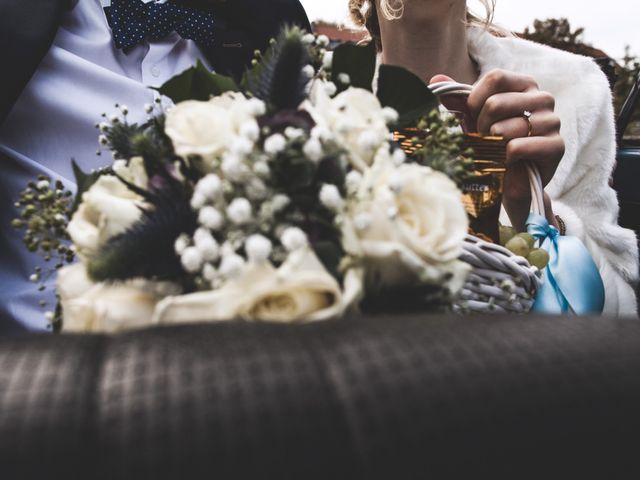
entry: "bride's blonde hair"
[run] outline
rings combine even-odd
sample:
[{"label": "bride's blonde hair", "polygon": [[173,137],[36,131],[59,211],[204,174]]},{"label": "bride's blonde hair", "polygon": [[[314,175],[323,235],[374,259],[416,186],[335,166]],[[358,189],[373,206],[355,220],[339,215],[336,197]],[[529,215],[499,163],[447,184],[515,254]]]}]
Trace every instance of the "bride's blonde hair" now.
[{"label": "bride's blonde hair", "polygon": [[[376,44],[378,50],[382,50],[379,21],[375,0],[349,0],[349,11],[352,19],[356,25],[366,28]],[[488,29],[493,29],[493,19],[496,0],[479,0],[485,8],[486,12],[484,19],[467,9],[467,23],[471,25],[478,25]],[[383,17],[389,20],[398,19],[402,17],[404,10],[404,5],[403,0],[380,0],[380,9]],[[499,29],[495,29],[498,33],[502,33]]]}]

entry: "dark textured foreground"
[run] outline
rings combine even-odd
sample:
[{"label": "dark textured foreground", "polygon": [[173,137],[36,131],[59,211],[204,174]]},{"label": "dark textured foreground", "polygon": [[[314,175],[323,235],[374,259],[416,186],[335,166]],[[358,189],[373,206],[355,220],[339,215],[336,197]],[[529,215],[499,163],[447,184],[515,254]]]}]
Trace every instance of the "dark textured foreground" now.
[{"label": "dark textured foreground", "polygon": [[640,478],[640,323],[634,320],[406,317],[385,316],[298,327],[246,324],[225,324],[153,329],[114,337],[89,336],[29,337],[0,340],[0,478],[132,479],[197,478],[352,479],[367,478],[533,478]]}]

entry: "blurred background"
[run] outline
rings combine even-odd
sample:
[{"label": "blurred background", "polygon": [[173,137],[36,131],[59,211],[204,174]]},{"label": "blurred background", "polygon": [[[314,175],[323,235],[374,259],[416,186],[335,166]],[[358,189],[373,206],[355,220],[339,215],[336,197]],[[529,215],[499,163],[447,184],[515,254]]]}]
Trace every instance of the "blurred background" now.
[{"label": "blurred background", "polygon": [[[618,0],[596,1],[574,0],[497,0],[496,9],[496,22],[519,33],[532,24],[535,19],[559,18],[568,18],[572,26],[585,28],[585,40],[615,58],[623,58],[625,51],[625,45],[631,45],[631,51],[640,54],[640,3],[636,0]],[[347,0],[301,0],[311,20],[323,20],[339,23],[348,23]],[[471,0],[470,6],[480,13],[484,11],[479,1]]]},{"label": "blurred background", "polygon": [[[628,0],[587,1],[583,0],[497,0],[495,22],[523,37],[559,48],[596,58],[610,80],[615,97],[616,109],[620,110],[640,71],[640,0]],[[334,40],[360,40],[364,33],[356,30],[348,17],[347,0],[301,0],[317,31],[326,34]],[[634,116],[632,128],[626,133],[635,138],[640,137],[640,112]],[[485,8],[476,0],[470,0],[470,7],[482,15]]]}]

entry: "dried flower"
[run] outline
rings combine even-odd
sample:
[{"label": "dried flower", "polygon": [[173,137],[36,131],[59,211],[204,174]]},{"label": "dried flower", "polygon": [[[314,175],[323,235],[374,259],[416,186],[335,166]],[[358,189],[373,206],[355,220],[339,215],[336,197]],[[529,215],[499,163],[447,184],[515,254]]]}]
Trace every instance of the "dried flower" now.
[{"label": "dried flower", "polygon": [[336,185],[326,184],[321,187],[319,197],[321,202],[324,206],[330,210],[335,211],[339,211],[342,207],[344,202]]},{"label": "dried flower", "polygon": [[251,203],[245,198],[236,198],[231,202],[227,208],[227,215],[232,222],[238,225],[244,224],[250,221],[252,216],[252,210]]},{"label": "dried flower", "polygon": [[266,153],[274,155],[282,151],[286,146],[286,140],[284,136],[280,134],[275,134],[266,139],[264,146],[264,149]]},{"label": "dried flower", "polygon": [[198,220],[200,224],[209,229],[213,231],[219,230],[222,226],[224,222],[224,218],[222,214],[219,210],[212,206],[204,206],[200,211],[198,216]]},{"label": "dried flower", "polygon": [[181,256],[181,263],[185,270],[189,273],[197,273],[201,269],[203,262],[203,258],[201,253],[198,248],[192,246],[185,249]]},{"label": "dried flower", "polygon": [[272,248],[272,244],[270,240],[262,235],[256,234],[248,238],[245,244],[245,250],[250,261],[255,262],[259,262],[267,260],[271,254]]},{"label": "dried flower", "polygon": [[294,227],[289,227],[285,229],[280,238],[281,243],[287,250],[291,252],[299,249],[305,247],[308,243],[307,237],[305,233],[300,228]]}]

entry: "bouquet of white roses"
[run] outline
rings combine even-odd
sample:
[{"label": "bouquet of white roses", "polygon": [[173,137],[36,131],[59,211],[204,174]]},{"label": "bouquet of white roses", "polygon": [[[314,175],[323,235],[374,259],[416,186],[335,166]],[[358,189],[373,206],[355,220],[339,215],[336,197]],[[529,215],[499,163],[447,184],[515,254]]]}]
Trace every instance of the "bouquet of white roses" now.
[{"label": "bouquet of white roses", "polygon": [[[27,229],[27,247],[61,254],[57,287],[60,303],[58,317],[67,331],[114,331],[153,324],[239,319],[284,322],[304,322],[339,317],[368,299],[385,298],[385,292],[405,291],[404,301],[448,300],[462,288],[470,266],[459,260],[469,224],[457,184],[469,167],[461,155],[460,136],[437,111],[437,100],[420,80],[400,68],[382,66],[375,95],[372,90],[376,56],[372,46],[343,45],[329,53],[326,39],[287,28],[263,56],[259,54],[241,81],[210,73],[201,64],[170,81],[159,90],[176,104],[165,112],[158,106],[148,106],[149,120],[143,126],[127,122],[127,108],[99,125],[101,143],[113,153],[113,165],[88,175],[76,170],[79,189],[75,200],[44,178],[29,187],[22,198],[23,216],[16,226]],[[430,129],[433,139],[430,148],[409,158],[393,140],[392,130],[421,122]],[[80,262],[63,267],[75,255]]]}]

